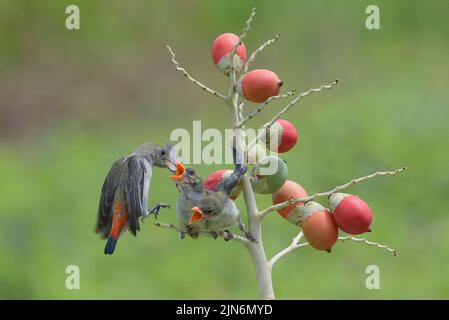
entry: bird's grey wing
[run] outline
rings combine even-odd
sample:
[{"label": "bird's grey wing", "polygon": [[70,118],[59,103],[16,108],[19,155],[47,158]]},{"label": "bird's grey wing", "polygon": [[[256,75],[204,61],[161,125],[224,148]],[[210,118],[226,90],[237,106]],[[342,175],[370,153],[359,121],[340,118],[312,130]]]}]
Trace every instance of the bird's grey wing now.
[{"label": "bird's grey wing", "polygon": [[222,191],[226,193],[229,196],[234,187],[238,184],[241,178],[247,171],[247,166],[245,165],[239,165],[241,166],[236,167],[232,174],[227,178],[222,180],[217,186],[216,191]]},{"label": "bird's grey wing", "polygon": [[125,158],[118,158],[112,165],[105,179],[102,187],[101,192],[97,216],[96,233],[102,233],[102,238],[107,238],[109,234],[111,228],[113,215],[113,208],[114,198],[121,174],[124,168]]},{"label": "bird's grey wing", "polygon": [[134,236],[136,232],[140,230],[139,218],[146,215],[148,195],[152,173],[151,164],[145,158],[135,155],[131,155],[126,159],[126,163],[122,180],[124,193],[125,206],[128,217],[129,229]]},{"label": "bird's grey wing", "polygon": [[229,196],[232,190],[239,182],[241,178],[247,171],[247,165],[244,164],[240,156],[239,156],[235,147],[233,147],[233,158],[235,166],[235,168],[232,174],[227,178],[222,180],[217,186],[216,191],[223,191]]}]

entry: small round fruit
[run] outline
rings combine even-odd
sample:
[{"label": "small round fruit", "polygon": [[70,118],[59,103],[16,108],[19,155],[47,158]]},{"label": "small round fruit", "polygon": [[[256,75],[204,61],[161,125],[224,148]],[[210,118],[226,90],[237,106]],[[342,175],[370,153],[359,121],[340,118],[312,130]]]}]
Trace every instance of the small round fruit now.
[{"label": "small round fruit", "polygon": [[[209,175],[205,180],[203,184],[205,189],[213,191],[215,191],[219,183],[220,183],[225,179],[229,178],[233,171],[231,170],[223,169],[214,172]],[[232,190],[230,196],[231,199],[234,200],[239,196],[241,192],[241,188],[240,185],[236,185]]]},{"label": "small round fruit", "polygon": [[329,252],[338,239],[338,229],[329,211],[317,202],[308,202],[300,208],[302,219],[300,224],[305,238],[312,247],[318,250],[324,250]]},{"label": "small round fruit", "polygon": [[258,163],[254,166],[251,178],[251,182],[254,192],[261,194],[269,194],[275,192],[280,189],[285,182],[287,178],[288,172],[287,166],[283,160],[277,157],[271,156],[266,156],[258,161]]},{"label": "small round fruit", "polygon": [[266,135],[263,135],[260,140],[267,145],[267,147],[272,151],[280,153],[284,153],[288,151],[293,148],[296,144],[298,139],[298,134],[297,130],[293,124],[286,120],[278,119],[269,130],[269,141],[267,141]]},{"label": "small round fruit", "polygon": [[356,235],[371,231],[370,228],[372,221],[372,212],[368,205],[361,199],[357,196],[343,193],[335,193],[330,195],[329,200],[329,205],[335,221],[339,228],[346,233]]},{"label": "small round fruit", "polygon": [[[239,37],[232,33],[225,33],[220,35],[215,39],[213,43],[211,52],[213,61],[217,68],[221,71],[226,75],[229,75],[229,71],[231,66],[231,61],[230,57],[235,45],[239,42]],[[238,46],[235,56],[234,54],[234,65],[237,71],[241,68],[246,60],[246,48],[243,42]]]},{"label": "small round fruit", "polygon": [[[280,203],[284,202],[290,199],[294,199],[307,197],[308,195],[302,186],[295,182],[288,179],[281,188],[277,191],[272,194],[272,201],[274,205]],[[298,225],[301,219],[299,207],[303,206],[303,203],[296,203],[298,204],[293,204],[283,209],[278,211],[280,215],[292,223]]]},{"label": "small round fruit", "polygon": [[280,94],[280,88],[283,83],[275,73],[269,70],[263,69],[257,69],[247,73],[237,84],[237,90],[239,94],[249,101],[256,103],[262,103],[272,96],[276,96]]}]

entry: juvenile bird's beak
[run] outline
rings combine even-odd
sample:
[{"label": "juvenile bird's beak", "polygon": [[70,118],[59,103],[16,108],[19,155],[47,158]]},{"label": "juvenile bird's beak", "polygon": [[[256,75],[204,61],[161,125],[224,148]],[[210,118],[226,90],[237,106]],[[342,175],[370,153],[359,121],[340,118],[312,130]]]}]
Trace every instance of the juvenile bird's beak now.
[{"label": "juvenile bird's beak", "polygon": [[190,225],[198,221],[201,221],[203,218],[203,214],[201,210],[197,207],[193,207],[191,210],[192,214],[189,222],[188,225]]},{"label": "juvenile bird's beak", "polygon": [[171,179],[175,181],[181,181],[183,178],[185,171],[186,171],[184,166],[178,161],[177,160],[175,174],[170,176]]}]

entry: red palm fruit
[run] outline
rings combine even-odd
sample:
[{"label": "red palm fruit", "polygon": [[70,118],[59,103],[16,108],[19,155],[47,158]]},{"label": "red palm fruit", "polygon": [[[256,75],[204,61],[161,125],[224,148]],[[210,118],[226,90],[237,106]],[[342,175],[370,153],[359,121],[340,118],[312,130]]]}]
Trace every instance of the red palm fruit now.
[{"label": "red palm fruit", "polygon": [[357,196],[343,193],[335,193],[329,196],[329,205],[335,221],[339,228],[346,233],[356,235],[371,231],[370,227],[372,222],[372,212],[368,205],[361,199]]},{"label": "red palm fruit", "polygon": [[[222,71],[225,75],[229,75],[229,71],[231,64],[230,53],[231,55],[235,45],[239,42],[239,37],[232,33],[225,33],[220,35],[215,39],[213,43],[211,52],[213,61],[217,68]],[[236,53],[234,57],[234,65],[237,71],[241,68],[243,64],[246,60],[246,48],[243,43],[238,46]]]},{"label": "red palm fruit", "polygon": [[284,153],[288,151],[293,148],[296,144],[298,139],[298,134],[297,130],[293,124],[286,120],[278,119],[269,130],[270,135],[269,136],[270,141],[266,141],[266,137],[265,135],[261,137],[261,141],[265,143],[270,150],[276,152],[280,153]]},{"label": "red palm fruit", "polygon": [[[205,189],[213,191],[215,191],[218,185],[218,184],[231,175],[233,171],[231,170],[224,169],[213,172],[209,175],[205,180],[203,184]],[[239,196],[241,192],[241,188],[239,184],[232,189],[230,196],[231,199],[234,200]]]},{"label": "red palm fruit", "polygon": [[259,103],[265,102],[269,97],[280,95],[280,88],[283,83],[275,73],[269,70],[263,69],[257,69],[247,73],[237,84],[237,90],[241,96],[248,100],[252,102]]},{"label": "red palm fruit", "polygon": [[[294,199],[307,197],[308,195],[302,186],[297,183],[293,181],[287,180],[281,188],[277,191],[272,194],[272,200],[273,204],[281,203],[293,198]],[[278,211],[280,215],[292,223],[298,225],[301,219],[299,207],[303,206],[303,203],[298,203],[289,206],[283,209]]]},{"label": "red palm fruit", "polygon": [[317,202],[308,202],[300,208],[302,219],[300,224],[305,238],[312,247],[318,250],[325,250],[329,252],[338,239],[338,229],[329,211]]}]

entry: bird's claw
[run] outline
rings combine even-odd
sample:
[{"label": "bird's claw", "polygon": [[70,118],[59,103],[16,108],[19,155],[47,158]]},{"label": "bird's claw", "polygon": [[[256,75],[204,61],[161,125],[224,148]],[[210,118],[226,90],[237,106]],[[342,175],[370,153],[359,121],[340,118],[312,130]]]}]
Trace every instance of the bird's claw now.
[{"label": "bird's claw", "polygon": [[168,204],[162,203],[158,203],[154,208],[148,211],[148,215],[154,214],[156,220],[160,210],[162,208],[166,209],[170,209],[170,205]]},{"label": "bird's claw", "polygon": [[252,242],[257,243],[257,241],[255,237],[249,232],[245,232],[245,236],[248,240]]},{"label": "bird's claw", "polygon": [[231,231],[227,230],[224,230],[223,237],[225,241],[228,241],[233,239],[234,237]]},{"label": "bird's claw", "polygon": [[217,239],[218,235],[219,234],[215,231],[211,231],[211,236],[215,239]]},{"label": "bird's claw", "polygon": [[192,227],[189,224],[186,228],[186,232],[191,238],[196,239],[199,237],[199,233],[198,232],[194,232]]}]

